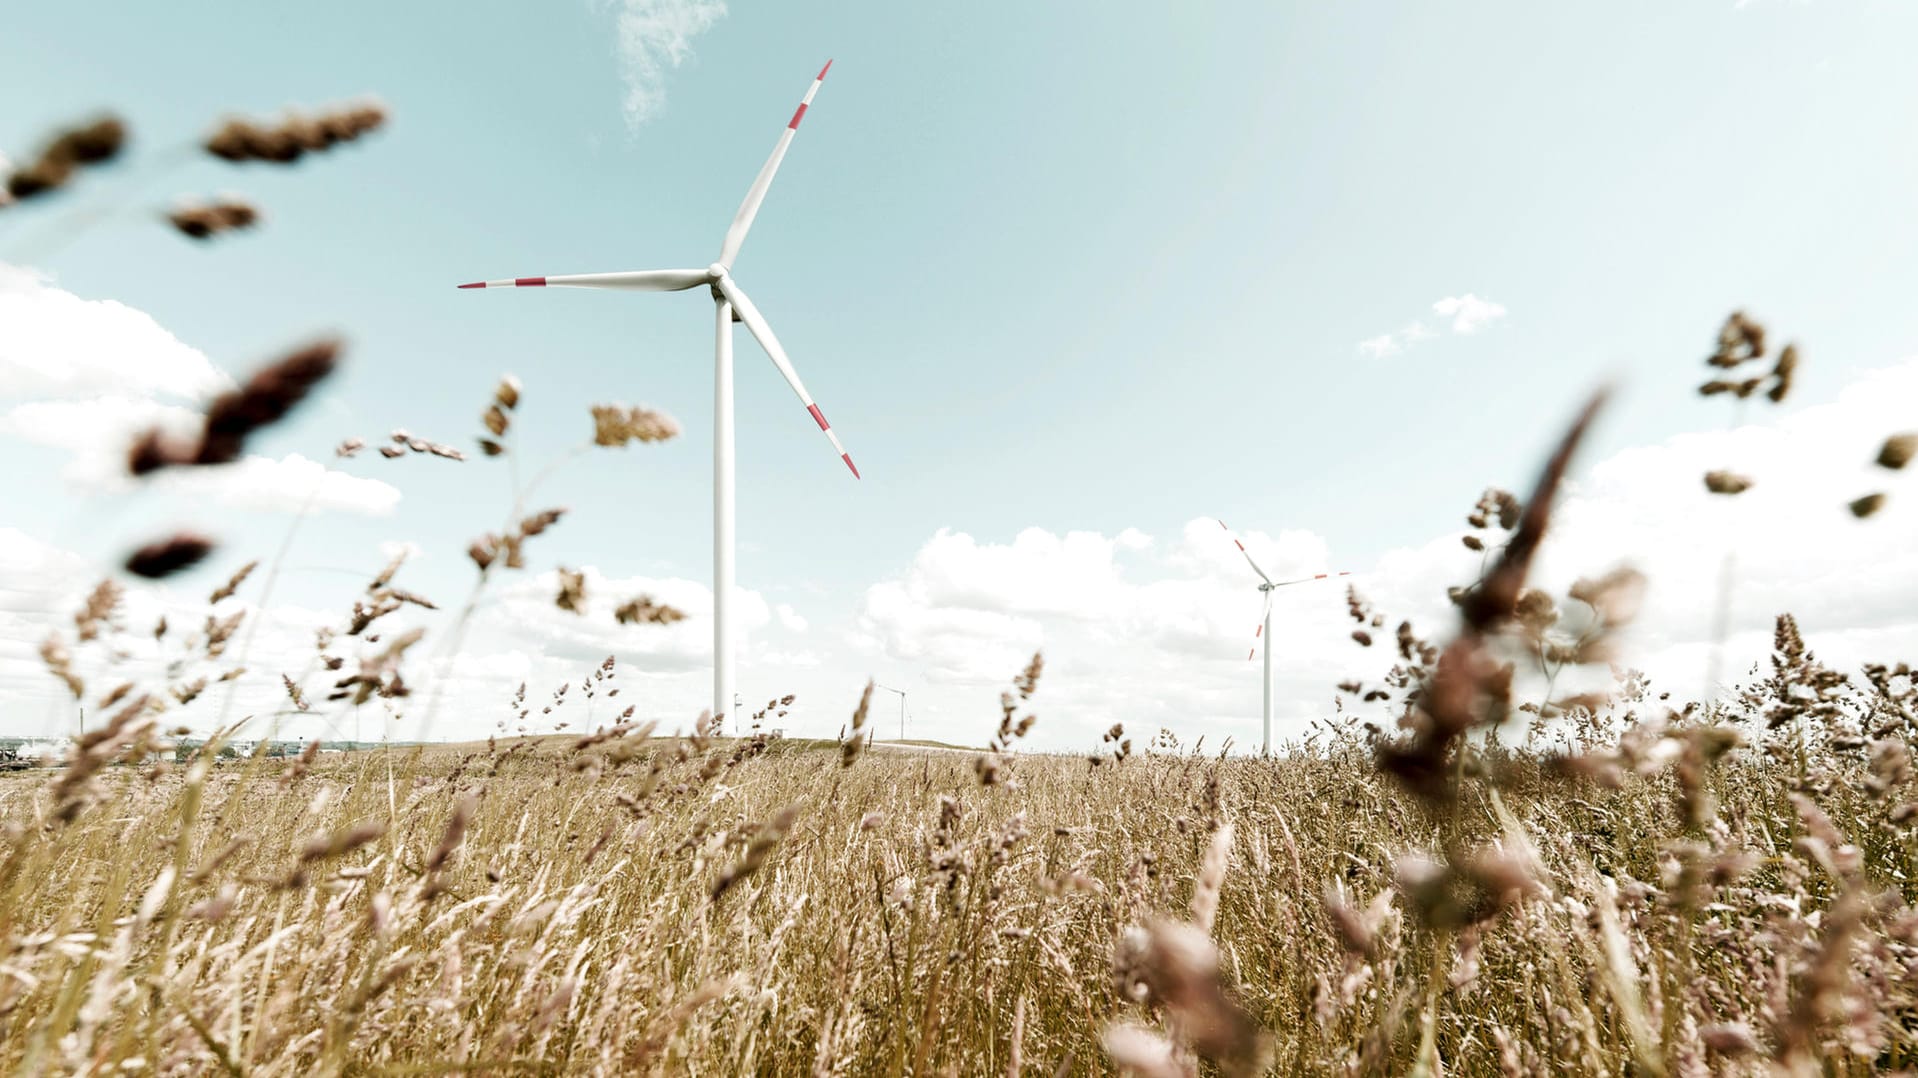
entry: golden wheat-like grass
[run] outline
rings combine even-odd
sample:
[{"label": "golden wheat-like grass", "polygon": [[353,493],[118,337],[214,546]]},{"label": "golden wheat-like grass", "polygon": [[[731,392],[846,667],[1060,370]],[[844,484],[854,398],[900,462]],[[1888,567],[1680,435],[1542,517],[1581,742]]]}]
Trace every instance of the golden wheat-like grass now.
[{"label": "golden wheat-like grass", "polygon": [[[1874,795],[1858,763],[1813,806],[1792,768],[1740,749],[1697,776],[1716,806],[1703,832],[1676,809],[1673,778],[1629,759],[1611,783],[1553,773],[1521,753],[1488,757],[1504,777],[1495,798],[1471,797],[1469,812],[1505,814],[1503,851],[1475,862],[1502,914],[1460,934],[1439,931],[1426,904],[1472,897],[1421,891],[1433,868],[1405,854],[1433,843],[1423,804],[1373,767],[1367,747],[1349,734],[1278,762],[1149,753],[1090,769],[1080,757],[1020,756],[1017,786],[981,784],[967,755],[870,751],[842,770],[833,744],[630,741],[628,732],[482,748],[367,752],[178,767],[156,777],[107,763],[134,738],[146,709],[134,705],[101,731],[75,771],[0,776],[0,810],[9,822],[0,889],[0,1067],[31,1073],[109,1070],[131,1059],[158,1073],[424,1073],[423,1068],[562,1073],[1001,1074],[1018,1058],[1026,1074],[1105,1073],[1115,1057],[1181,1074],[1205,1057],[1224,1072],[1408,1072],[1422,1056],[1422,1026],[1448,1073],[1644,1073],[1693,1058],[1703,1073],[1772,1065],[1857,1072],[1911,1058],[1917,919],[1903,904],[1913,847],[1893,808],[1910,793],[1908,766]],[[1687,840],[1731,862],[1688,869],[1671,851]]]}]

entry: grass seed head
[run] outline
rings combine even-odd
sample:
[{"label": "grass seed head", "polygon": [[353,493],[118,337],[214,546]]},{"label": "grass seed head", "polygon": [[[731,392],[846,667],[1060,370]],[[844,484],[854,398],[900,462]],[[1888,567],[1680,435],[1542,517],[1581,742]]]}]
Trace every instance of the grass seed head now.
[{"label": "grass seed head", "polygon": [[214,550],[214,543],[203,536],[187,532],[182,532],[146,545],[131,553],[124,562],[124,568],[132,574],[149,579],[161,579],[196,565]]},{"label": "grass seed head", "polygon": [[1918,432],[1908,432],[1890,436],[1885,441],[1875,459],[1876,465],[1891,470],[1902,470],[1918,453]]}]

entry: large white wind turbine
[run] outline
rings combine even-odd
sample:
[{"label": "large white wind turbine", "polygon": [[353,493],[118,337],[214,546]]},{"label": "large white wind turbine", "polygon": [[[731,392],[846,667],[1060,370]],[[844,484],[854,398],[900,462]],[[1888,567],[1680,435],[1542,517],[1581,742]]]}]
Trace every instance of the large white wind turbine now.
[{"label": "large white wind turbine", "polygon": [[799,125],[831,65],[830,59],[821,69],[752,184],[727,231],[718,259],[703,269],[674,269],[505,279],[460,284],[459,288],[524,287],[577,287],[649,292],[670,292],[708,286],[716,306],[714,440],[714,716],[725,716],[734,710],[734,663],[731,610],[735,573],[735,490],[732,322],[744,322],[857,479],[860,473],[804,385],[766,320],[731,276],[732,266]]},{"label": "large white wind turbine", "polygon": [[1273,593],[1278,588],[1325,579],[1349,576],[1350,572],[1324,573],[1283,581],[1273,581],[1255,561],[1245,546],[1224,522],[1220,519],[1221,528],[1225,530],[1253,570],[1262,579],[1258,588],[1263,594],[1263,609],[1261,621],[1255,631],[1255,643],[1248,653],[1248,662],[1259,653],[1259,641],[1264,642],[1262,754],[1270,755],[1273,680],[1271,634]]}]

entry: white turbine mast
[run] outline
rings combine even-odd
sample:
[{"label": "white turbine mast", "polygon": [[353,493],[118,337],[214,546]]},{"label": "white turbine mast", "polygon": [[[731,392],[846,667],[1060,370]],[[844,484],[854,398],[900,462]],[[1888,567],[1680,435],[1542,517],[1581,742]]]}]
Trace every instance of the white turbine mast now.
[{"label": "white turbine mast", "polygon": [[575,287],[650,292],[682,291],[707,285],[715,302],[714,493],[714,717],[721,720],[736,707],[731,608],[735,574],[735,481],[732,323],[744,322],[856,479],[860,472],[801,381],[794,366],[763,316],[731,275],[731,269],[799,125],[831,65],[830,59],[820,70],[752,184],[726,232],[718,259],[703,269],[673,269],[488,280],[458,285],[463,289],[507,287]]},{"label": "white turbine mast", "polygon": [[1271,750],[1271,723],[1273,683],[1271,636],[1273,593],[1278,588],[1332,578],[1349,576],[1351,572],[1323,573],[1282,581],[1273,581],[1256,562],[1245,545],[1221,519],[1220,526],[1232,540],[1261,581],[1257,588],[1263,595],[1263,608],[1261,620],[1255,630],[1254,643],[1248,653],[1248,661],[1259,654],[1261,640],[1264,646],[1262,730],[1262,755],[1269,755]]}]

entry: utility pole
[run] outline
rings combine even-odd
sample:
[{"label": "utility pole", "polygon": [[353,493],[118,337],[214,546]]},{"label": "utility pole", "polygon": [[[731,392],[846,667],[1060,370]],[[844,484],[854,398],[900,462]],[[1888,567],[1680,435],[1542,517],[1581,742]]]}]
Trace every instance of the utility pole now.
[{"label": "utility pole", "polygon": [[897,689],[875,683],[873,687],[899,695],[901,708],[900,715],[900,740],[904,742],[905,736],[907,709],[907,694],[905,690]]}]

